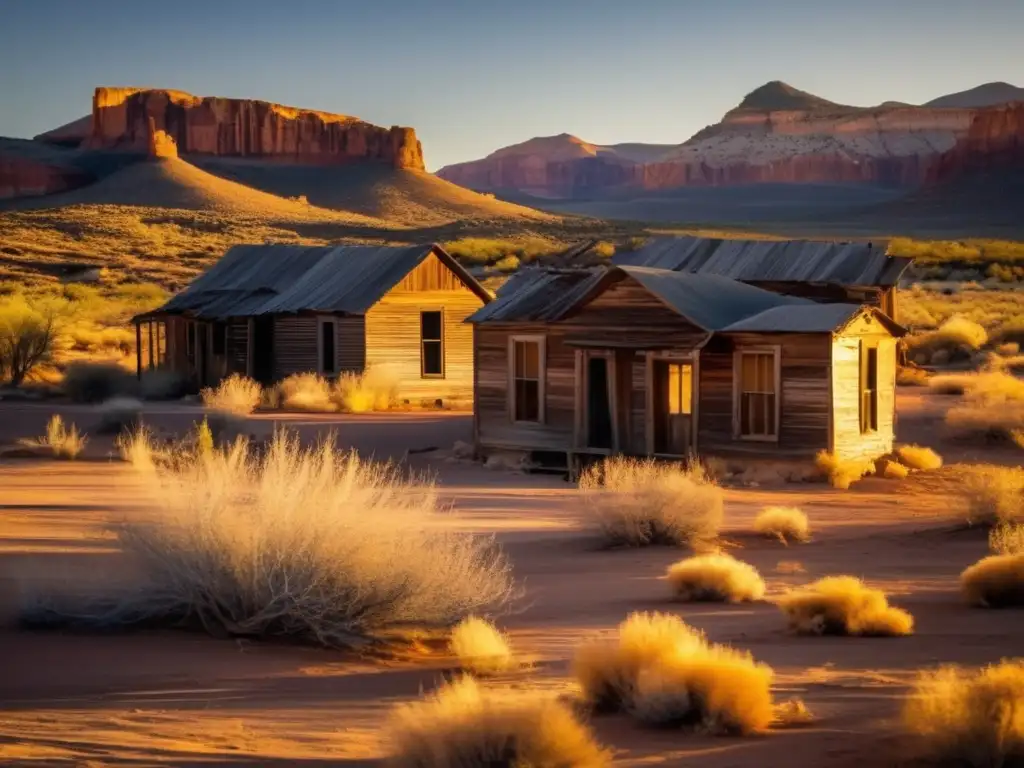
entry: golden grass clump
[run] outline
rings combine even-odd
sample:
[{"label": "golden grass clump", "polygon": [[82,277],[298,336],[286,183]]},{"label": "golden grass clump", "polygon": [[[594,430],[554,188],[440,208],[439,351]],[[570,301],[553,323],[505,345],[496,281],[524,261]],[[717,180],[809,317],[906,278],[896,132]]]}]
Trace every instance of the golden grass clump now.
[{"label": "golden grass clump", "polygon": [[963,395],[970,385],[971,377],[978,374],[947,374],[945,375],[934,376],[929,380],[927,385],[930,390],[938,394],[949,395]]},{"label": "golden grass clump", "polygon": [[156,447],[154,434],[148,427],[141,425],[136,430],[120,434],[115,442],[122,460],[129,463],[136,469],[142,471],[153,471],[156,466],[156,461],[161,454]]},{"label": "golden grass clump", "polygon": [[935,470],[941,468],[943,461],[941,456],[932,449],[927,447],[912,444],[900,446],[895,452],[902,464],[911,469],[918,470]]},{"label": "golden grass clump", "polygon": [[951,434],[955,437],[999,444],[1008,444],[1024,447],[1024,442],[1021,438],[1024,433],[1024,402],[994,402],[981,399],[969,398],[965,402],[950,409],[946,413],[945,422]]},{"label": "golden grass clump", "polygon": [[684,602],[725,602],[734,603],[758,600],[764,596],[765,585],[756,568],[727,554],[717,553],[696,556],[679,561],[668,568],[666,576],[675,599]]},{"label": "golden grass clump", "polygon": [[774,716],[770,686],[773,672],[765,665],[756,663],[748,653],[708,642],[700,632],[688,626],[675,616],[657,613],[633,613],[619,625],[617,637],[590,641],[579,648],[573,662],[573,671],[588,704],[599,710],[625,710],[647,724],[689,726],[712,732],[746,733],[766,728]]},{"label": "golden grass clump", "polygon": [[287,410],[311,412],[333,412],[337,410],[337,406],[332,396],[332,390],[331,383],[317,373],[300,373],[289,376],[277,384],[270,398],[276,401],[274,406]]},{"label": "golden grass clump", "polygon": [[383,367],[379,368],[370,367],[362,373],[345,373],[339,376],[332,393],[332,398],[341,410],[350,413],[360,413],[386,410],[394,406],[398,393],[397,377]]},{"label": "golden grass clump", "polygon": [[1005,660],[977,671],[951,666],[921,672],[903,707],[902,722],[904,730],[914,738],[919,756],[933,765],[964,766],[971,768],[991,768],[995,766],[1015,766],[1024,763],[1024,660]]},{"label": "golden grass clump", "polygon": [[969,603],[976,606],[993,608],[1016,607],[1024,605],[1024,554],[994,554],[986,557],[964,570],[960,577],[962,592]]},{"label": "golden grass clump", "polygon": [[527,766],[559,768],[600,768],[611,763],[610,756],[595,740],[589,729],[579,721],[571,709],[548,693],[536,690],[498,690],[485,688],[471,677],[462,677],[437,689],[422,701],[399,705],[393,712],[387,727],[385,740],[389,747],[388,765],[394,768],[451,768],[455,766]]},{"label": "golden grass clump", "polygon": [[857,578],[846,576],[825,577],[802,588],[789,592],[778,600],[779,609],[786,615],[791,628],[801,634],[874,636],[900,636],[913,634],[913,617],[906,611],[890,606],[882,590],[869,588]]},{"label": "golden grass clump", "polygon": [[990,549],[994,554],[1009,555],[1024,554],[1024,524],[1011,522],[998,524],[989,531],[988,541]]},{"label": "golden grass clump", "polygon": [[896,384],[899,386],[928,386],[930,375],[927,370],[914,366],[904,366],[897,369],[896,377]]},{"label": "golden grass clump", "polygon": [[1010,467],[990,465],[983,465],[975,468],[966,478],[963,487],[968,507],[968,522],[972,524],[987,524],[996,525],[1002,523],[1024,522],[1024,467]]},{"label": "golden grass clump", "polygon": [[830,484],[835,488],[841,490],[848,490],[853,483],[870,474],[874,471],[874,463],[867,458],[844,459],[822,449],[816,456],[816,467],[826,475]]},{"label": "golden grass clump", "polygon": [[204,405],[212,410],[243,416],[251,414],[260,404],[262,397],[262,388],[258,383],[247,377],[237,374],[232,374],[221,381],[216,388],[204,388],[201,392],[201,397]]},{"label": "golden grass clump", "polygon": [[267,447],[254,451],[244,439],[206,454],[182,449],[167,462],[158,462],[151,480],[158,514],[124,522],[116,530],[120,547],[138,566],[130,581],[95,594],[60,595],[27,611],[24,621],[35,624],[104,627],[148,625],[194,626],[219,635],[292,638],[335,648],[386,642],[400,628],[449,627],[471,614],[503,607],[513,593],[510,564],[491,538],[448,528],[439,523],[446,510],[432,481],[409,475],[393,465],[370,462],[351,452],[339,452],[330,440],[307,450],[294,435],[279,430]]},{"label": "golden grass clump", "polygon": [[642,546],[656,544],[706,546],[717,537],[723,515],[723,491],[699,464],[688,467],[647,459],[643,460],[615,457],[589,467],[581,476],[579,486],[585,508],[608,543],[614,545]]},{"label": "golden grass clump", "polygon": [[898,480],[907,478],[911,471],[905,466],[897,461],[886,459],[882,459],[880,462],[881,471],[877,474],[886,479],[894,479]]},{"label": "golden grass clump", "polygon": [[810,538],[810,527],[807,515],[800,508],[783,506],[770,506],[763,509],[758,515],[754,522],[754,531],[763,536],[777,538],[784,543],[790,540],[801,542],[807,542]]},{"label": "golden grass clump", "polygon": [[79,433],[77,427],[73,424],[68,428],[60,415],[54,414],[48,422],[45,435],[35,440],[29,441],[27,444],[43,448],[50,452],[54,458],[72,460],[76,459],[83,451],[88,441],[87,437]]},{"label": "golden grass clump", "polygon": [[490,622],[473,615],[464,619],[452,629],[449,644],[450,651],[458,658],[462,669],[480,675],[503,673],[517,666],[507,638]]}]

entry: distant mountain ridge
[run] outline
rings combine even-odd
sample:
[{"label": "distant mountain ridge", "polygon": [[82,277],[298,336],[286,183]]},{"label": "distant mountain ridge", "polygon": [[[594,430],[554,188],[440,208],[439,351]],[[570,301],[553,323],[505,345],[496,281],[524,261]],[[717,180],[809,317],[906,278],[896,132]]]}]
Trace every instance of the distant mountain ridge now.
[{"label": "distant mountain ridge", "polygon": [[672,189],[687,186],[774,183],[862,183],[911,188],[925,181],[938,158],[953,150],[968,133],[978,112],[1008,101],[1024,98],[1024,90],[1004,83],[990,83],[918,106],[890,101],[870,108],[838,104],[779,81],[771,81],[748,93],[723,119],[678,145],[595,145],[569,134],[533,139],[499,150],[480,160],[447,166],[438,172],[440,177],[475,190],[496,193],[520,193],[547,199],[592,199],[628,195],[631,191]]}]

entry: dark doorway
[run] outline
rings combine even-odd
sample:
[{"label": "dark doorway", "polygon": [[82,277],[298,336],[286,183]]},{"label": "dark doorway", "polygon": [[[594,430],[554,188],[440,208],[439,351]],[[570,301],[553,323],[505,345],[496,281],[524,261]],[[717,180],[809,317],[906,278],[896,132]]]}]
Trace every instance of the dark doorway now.
[{"label": "dark doorway", "polygon": [[693,366],[688,362],[654,361],[653,406],[654,449],[657,454],[684,455],[690,452],[692,441],[692,419],[694,395]]},{"label": "dark doorway", "polygon": [[196,341],[197,359],[197,373],[200,386],[207,386],[211,383],[208,380],[209,346],[209,325],[197,323],[195,326],[197,337]]},{"label": "dark doorway", "polygon": [[274,346],[273,317],[265,317],[261,316],[253,319],[252,324],[252,337],[250,346],[252,353],[252,377],[263,386],[273,384],[274,372],[273,350]]},{"label": "dark doorway", "polygon": [[608,449],[612,448],[612,422],[610,409],[608,361],[605,357],[590,357],[587,362],[588,391],[587,402],[587,447]]}]

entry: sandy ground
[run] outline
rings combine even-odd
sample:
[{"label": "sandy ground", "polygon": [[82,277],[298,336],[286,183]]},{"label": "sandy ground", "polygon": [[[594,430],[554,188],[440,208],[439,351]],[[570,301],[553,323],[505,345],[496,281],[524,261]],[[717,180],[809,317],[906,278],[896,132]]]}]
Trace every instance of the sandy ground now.
[{"label": "sandy ground", "polygon": [[[960,527],[954,470],[922,482],[865,481],[846,493],[808,484],[727,491],[727,539],[766,576],[770,594],[827,574],[855,574],[889,591],[894,603],[914,613],[916,635],[897,639],[800,638],[787,634],[780,613],[769,603],[746,606],[680,606],[668,602],[661,574],[681,553],[672,550],[604,551],[595,548],[570,485],[555,477],[511,475],[416,454],[409,461],[433,469],[457,510],[452,525],[497,535],[526,590],[515,611],[501,620],[516,646],[534,661],[533,669],[501,679],[500,684],[569,690],[568,662],[577,643],[590,632],[611,628],[634,609],[675,611],[715,640],[746,649],[775,668],[778,697],[801,696],[818,717],[812,726],[747,738],[717,738],[639,729],[622,716],[595,718],[594,729],[622,766],[870,766],[895,764],[901,750],[893,722],[914,670],[947,662],[978,665],[1019,653],[1024,613],[973,610],[962,604],[955,582],[960,571],[986,553],[984,532]],[[109,522],[144,511],[153,499],[129,468],[106,457],[111,446],[98,438],[84,461],[69,463],[29,460],[0,462],[0,765],[375,765],[386,749],[379,731],[390,707],[435,685],[452,666],[441,656],[374,663],[331,651],[155,632],[108,636],[21,631],[14,625],[20,596],[55,580],[79,581],[118,573],[121,556],[105,528]],[[291,418],[307,438],[333,428],[342,444],[400,459],[407,449],[449,445],[468,436],[471,420],[463,414],[419,414],[378,417]],[[814,542],[790,547],[747,535],[754,514],[768,503],[798,504],[811,516]],[[900,437],[934,444],[936,417],[946,403],[938,396],[900,393]],[[0,441],[41,433],[52,406],[1,404]],[[1014,455],[953,445],[941,447],[950,460],[1015,462]],[[149,420],[168,429],[188,424],[198,410],[171,406],[150,413]],[[64,414],[88,430],[89,410],[66,407]],[[258,417],[249,424],[254,433],[270,432],[274,420]]]}]

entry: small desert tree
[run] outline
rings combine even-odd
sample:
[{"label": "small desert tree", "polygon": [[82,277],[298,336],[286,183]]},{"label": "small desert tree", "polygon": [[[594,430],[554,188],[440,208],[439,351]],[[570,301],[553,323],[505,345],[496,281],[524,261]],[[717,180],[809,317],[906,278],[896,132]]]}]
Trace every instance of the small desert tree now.
[{"label": "small desert tree", "polygon": [[17,296],[0,302],[0,375],[7,379],[15,386],[19,386],[36,366],[48,360],[53,350],[55,338],[55,312],[50,308],[32,306],[23,297]]}]

